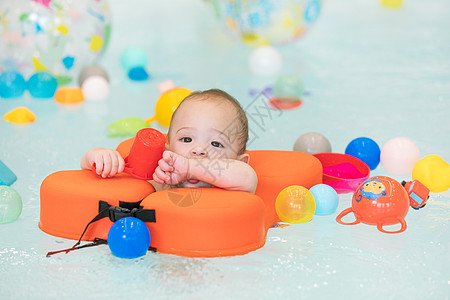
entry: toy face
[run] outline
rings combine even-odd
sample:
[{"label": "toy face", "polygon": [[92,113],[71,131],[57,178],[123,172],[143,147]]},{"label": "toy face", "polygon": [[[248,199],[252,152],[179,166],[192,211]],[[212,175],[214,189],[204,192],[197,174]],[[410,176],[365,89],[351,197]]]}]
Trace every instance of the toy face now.
[{"label": "toy face", "polygon": [[[383,195],[384,197],[386,194],[386,188],[382,182],[378,180],[374,180],[370,179],[363,184],[361,191],[362,197],[365,197],[369,199],[376,199]],[[359,201],[357,200],[359,202],[362,199],[360,198],[359,197]]]}]

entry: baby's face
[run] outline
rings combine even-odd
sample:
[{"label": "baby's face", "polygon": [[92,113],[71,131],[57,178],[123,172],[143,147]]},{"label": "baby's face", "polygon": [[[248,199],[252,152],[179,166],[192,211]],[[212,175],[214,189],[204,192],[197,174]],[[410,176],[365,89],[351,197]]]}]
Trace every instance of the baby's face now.
[{"label": "baby's face", "polygon": [[240,132],[241,128],[237,120],[236,108],[231,104],[226,102],[218,104],[207,100],[196,100],[194,99],[184,103],[180,106],[170,125],[169,150],[188,158],[233,159],[238,159],[238,152],[242,145],[240,140],[236,136],[236,132]]}]

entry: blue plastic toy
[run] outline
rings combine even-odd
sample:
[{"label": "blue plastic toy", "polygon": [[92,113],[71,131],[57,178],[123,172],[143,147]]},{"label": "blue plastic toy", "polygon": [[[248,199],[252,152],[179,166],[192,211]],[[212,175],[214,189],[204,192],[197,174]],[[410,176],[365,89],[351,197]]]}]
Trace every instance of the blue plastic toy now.
[{"label": "blue plastic toy", "polygon": [[338,206],[339,200],[337,192],[330,186],[325,184],[318,184],[310,188],[310,191],[314,197],[316,205],[315,215],[323,215],[321,216],[333,214],[336,210]]},{"label": "blue plastic toy", "polygon": [[141,67],[145,68],[147,66],[148,62],[148,57],[146,51],[141,48],[136,46],[132,46],[125,49],[121,56],[120,61],[122,66],[125,70],[129,70],[136,67]]},{"label": "blue plastic toy", "polygon": [[351,155],[363,161],[368,165],[371,170],[373,170],[377,167],[380,162],[380,149],[377,143],[373,140],[369,138],[365,137],[360,137],[351,141],[347,146],[345,150],[345,154]]},{"label": "blue plastic toy", "polygon": [[138,81],[143,81],[148,79],[149,77],[149,76],[146,70],[142,67],[132,67],[128,72],[128,76],[131,80]]},{"label": "blue plastic toy", "polygon": [[4,185],[9,186],[13,184],[17,179],[16,175],[0,160],[0,185]]},{"label": "blue plastic toy", "polygon": [[6,186],[0,186],[0,224],[10,223],[16,220],[20,215],[22,211],[22,200],[20,196],[17,191],[10,187]]},{"label": "blue plastic toy", "polygon": [[120,258],[134,259],[145,255],[148,250],[150,243],[150,233],[145,223],[137,218],[131,217],[128,217],[117,220],[112,226],[108,234],[107,242],[112,254]]},{"label": "blue plastic toy", "polygon": [[11,71],[10,72],[6,72],[0,75],[0,97],[5,98],[11,98],[20,97],[24,92],[26,88],[26,81],[20,73]]},{"label": "blue plastic toy", "polygon": [[52,98],[57,88],[57,81],[55,77],[50,74],[46,72],[39,72],[32,75],[29,79],[27,83],[27,87],[32,97],[37,98]]}]

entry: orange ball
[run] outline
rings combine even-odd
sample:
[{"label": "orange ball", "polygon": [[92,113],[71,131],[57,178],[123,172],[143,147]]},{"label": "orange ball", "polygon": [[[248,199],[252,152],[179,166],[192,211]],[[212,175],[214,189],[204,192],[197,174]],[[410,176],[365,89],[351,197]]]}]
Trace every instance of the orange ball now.
[{"label": "orange ball", "polygon": [[310,221],[314,215],[316,207],[315,200],[312,194],[309,190],[304,187],[296,185],[292,185],[282,190],[277,197],[275,205],[277,214],[281,221],[289,223],[305,223]]}]

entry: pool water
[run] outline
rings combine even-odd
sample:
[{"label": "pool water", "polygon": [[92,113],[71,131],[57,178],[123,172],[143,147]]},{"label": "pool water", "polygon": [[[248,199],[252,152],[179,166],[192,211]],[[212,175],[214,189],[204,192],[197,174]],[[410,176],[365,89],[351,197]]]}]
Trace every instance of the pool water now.
[{"label": "pool water", "polygon": [[[110,0],[113,16],[113,26],[110,44],[101,64],[108,71],[111,87],[110,97],[104,102],[88,102],[78,105],[58,105],[54,100],[35,100],[27,93],[21,98],[8,100],[0,99],[1,116],[15,107],[27,106],[38,118],[33,124],[17,125],[0,120],[0,158],[19,178],[12,186],[23,198],[23,212],[16,222],[0,225],[0,299],[117,298],[160,299],[354,299],[448,299],[450,294],[450,192],[432,193],[424,209],[410,210],[406,218],[407,230],[400,234],[383,234],[371,225],[342,226],[334,219],[344,209],[351,206],[351,193],[340,194],[338,210],[331,216],[314,216],[312,222],[270,229],[264,248],[241,256],[214,258],[189,258],[149,252],[143,258],[127,260],[114,257],[106,245],[46,257],[46,252],[71,247],[74,241],[48,235],[39,229],[39,187],[46,176],[60,170],[79,169],[80,160],[85,151],[94,147],[115,147],[123,139],[107,137],[107,126],[120,118],[133,117],[147,118],[153,115],[158,94],[157,84],[171,79],[176,85],[198,90],[220,87],[239,99],[244,107],[250,107],[257,96],[251,90],[264,90],[275,82],[277,75],[265,77],[253,75],[249,70],[247,61],[252,48],[238,41],[227,33],[222,23],[215,19],[213,10],[203,1],[128,1]],[[334,152],[343,153],[347,144],[356,137],[369,136],[381,146],[391,138],[405,136],[417,143],[422,155],[437,154],[450,163],[450,3],[446,0],[426,1],[410,0],[399,10],[384,9],[378,1],[325,1],[317,23],[298,41],[278,48],[283,56],[284,62],[281,73],[294,73],[301,77],[307,92],[300,107],[275,114],[266,114],[264,118],[249,117],[249,124],[254,134],[248,149],[270,149],[291,150],[297,137],[311,131],[319,132],[330,140]],[[127,45],[139,45],[148,51],[150,80],[143,82],[130,82],[119,62],[120,55]],[[371,174],[389,176],[400,181],[412,177],[389,175],[380,164]],[[399,225],[391,225],[391,230],[399,229]]]}]

